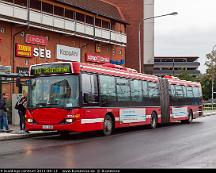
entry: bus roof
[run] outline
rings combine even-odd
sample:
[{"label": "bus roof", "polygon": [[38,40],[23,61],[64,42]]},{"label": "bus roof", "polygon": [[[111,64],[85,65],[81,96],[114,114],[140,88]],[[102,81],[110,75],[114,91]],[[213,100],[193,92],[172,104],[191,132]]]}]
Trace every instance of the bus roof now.
[{"label": "bus roof", "polygon": [[159,81],[159,77],[152,75],[150,75],[139,73],[135,70],[130,68],[127,68],[122,66],[106,63],[108,64],[98,65],[91,64],[85,63],[80,63],[81,71],[90,72],[100,74],[116,76],[121,77],[136,79],[152,81],[157,82]]},{"label": "bus roof", "polygon": [[182,80],[176,77],[172,76],[164,76],[164,78],[168,79],[168,80],[170,84],[179,85],[188,86],[197,87],[201,87],[201,84],[198,82],[194,82],[190,81]]},{"label": "bus roof", "polygon": [[[115,76],[129,78],[134,79],[151,81],[155,82],[159,82],[160,77],[154,75],[150,75],[141,73],[139,73],[134,69],[128,68],[118,65],[107,63],[100,65],[93,64],[87,63],[74,62],[70,62],[60,61],[61,62],[43,63],[30,66],[30,71],[29,69],[30,76],[31,74],[32,68],[43,67],[47,68],[51,68],[52,71],[56,71],[55,70],[52,69],[56,67],[60,67],[55,65],[68,64],[70,64],[71,69],[69,73],[78,74],[82,72],[80,71],[99,74]],[[200,83],[183,80],[180,80],[179,78],[172,76],[164,76],[165,79],[168,79],[169,83],[171,84],[189,86],[194,86],[201,87]],[[61,68],[62,74],[64,73],[64,69]],[[45,72],[50,71],[49,69],[47,70],[46,68]],[[52,74],[54,73],[47,73],[47,75]],[[58,68],[57,70],[59,72]]]}]

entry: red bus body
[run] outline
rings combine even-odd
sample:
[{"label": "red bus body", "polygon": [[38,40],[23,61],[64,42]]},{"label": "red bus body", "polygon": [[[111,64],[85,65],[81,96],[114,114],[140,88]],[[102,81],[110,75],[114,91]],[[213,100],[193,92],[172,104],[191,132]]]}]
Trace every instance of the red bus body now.
[{"label": "red bus body", "polygon": [[[68,109],[56,107],[47,108],[45,107],[28,108],[26,114],[26,121],[25,123],[26,131],[36,131],[40,130],[47,131],[55,130],[60,131],[86,132],[91,131],[103,130],[104,126],[104,118],[108,113],[112,118],[115,128],[120,128],[132,126],[142,126],[151,124],[152,113],[156,114],[157,118],[157,124],[166,124],[171,122],[186,121],[189,119],[188,114],[192,112],[192,118],[194,119],[202,115],[202,103],[197,104],[181,105],[168,103],[161,106],[161,104],[152,106],[150,105],[146,106],[138,105],[140,106],[135,106],[127,104],[126,106],[103,106],[99,103],[96,105],[88,105],[82,104],[83,100],[81,97],[81,102],[79,107]],[[201,85],[198,83],[180,80],[173,77],[166,77],[162,79],[156,76],[138,73],[134,70],[110,64],[100,65],[87,64],[75,62],[70,62],[72,73],[79,76],[83,73],[116,77],[120,77],[125,79],[151,82],[155,83],[159,86],[161,91],[162,83],[160,86],[160,80],[164,80],[164,86],[166,89],[165,95],[157,99],[162,99],[161,103],[166,101],[165,96],[168,100],[172,100],[171,96],[166,93],[171,90],[166,87],[171,85],[185,87],[198,87],[200,92]],[[127,112],[137,115],[140,114],[144,115],[133,120],[126,117]],[[52,75],[46,75],[51,78],[52,78]],[[178,112],[182,114],[178,116]],[[143,87],[142,90],[144,93]]]}]

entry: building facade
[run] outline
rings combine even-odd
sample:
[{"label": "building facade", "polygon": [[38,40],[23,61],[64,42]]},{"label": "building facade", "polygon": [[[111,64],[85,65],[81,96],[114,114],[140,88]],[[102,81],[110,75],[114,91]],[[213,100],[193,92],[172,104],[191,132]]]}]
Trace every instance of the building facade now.
[{"label": "building facade", "polygon": [[[154,55],[154,19],[146,20],[144,20],[145,18],[154,16],[154,0],[102,0],[108,2],[117,6],[123,14],[125,18],[128,22],[129,24],[127,28],[128,43],[126,49],[126,66],[132,68],[136,69],[139,72],[141,67],[141,72],[151,74],[153,73]],[[139,36],[139,32],[140,30],[140,34]]]},{"label": "building facade", "polygon": [[189,74],[193,76],[197,76],[200,75],[200,70],[199,72],[198,68],[200,65],[199,61],[198,63],[197,61],[199,57],[193,56],[187,56],[177,57],[165,56],[163,57],[155,57],[154,60],[155,61],[154,66],[154,75],[160,76],[169,75],[177,76],[181,74],[182,72],[186,70]]},{"label": "building facade", "polygon": [[[0,0],[0,72],[12,72],[14,73],[27,72],[30,65],[47,62],[66,61],[75,61],[102,64],[108,62],[120,65],[125,65],[125,48],[127,44],[127,39],[126,28],[128,24],[121,12],[117,7],[103,1],[97,0]],[[12,84],[6,82],[2,88],[3,92],[9,93],[13,93],[17,92],[17,88]]]}]

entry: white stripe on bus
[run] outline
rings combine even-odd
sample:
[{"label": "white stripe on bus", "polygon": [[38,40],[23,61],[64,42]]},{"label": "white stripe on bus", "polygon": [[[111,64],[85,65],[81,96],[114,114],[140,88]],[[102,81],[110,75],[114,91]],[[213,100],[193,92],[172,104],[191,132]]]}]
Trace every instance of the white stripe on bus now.
[{"label": "white stripe on bus", "polygon": [[85,124],[94,123],[104,122],[104,118],[97,118],[95,119],[81,119],[81,124]]}]

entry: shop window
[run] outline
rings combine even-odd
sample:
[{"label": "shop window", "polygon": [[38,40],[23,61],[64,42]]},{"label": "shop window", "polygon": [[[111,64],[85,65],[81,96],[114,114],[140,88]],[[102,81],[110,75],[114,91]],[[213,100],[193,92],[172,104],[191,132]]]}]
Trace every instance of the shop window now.
[{"label": "shop window", "polygon": [[101,19],[96,18],[95,21],[95,25],[99,27],[101,27]]},{"label": "shop window", "polygon": [[27,7],[27,0],[14,0],[14,2],[15,4]]},{"label": "shop window", "polygon": [[65,12],[65,17],[72,19],[74,19],[74,12],[66,9]]},{"label": "shop window", "polygon": [[54,14],[60,16],[64,17],[64,8],[56,6],[54,6]]},{"label": "shop window", "polygon": [[94,25],[94,18],[90,16],[87,15],[86,18],[86,23],[91,24],[89,25]]},{"label": "shop window", "polygon": [[76,13],[76,20],[83,22],[85,21],[85,17],[84,14],[78,13]]},{"label": "shop window", "polygon": [[49,13],[53,13],[53,5],[45,3],[42,3],[42,11]]},{"label": "shop window", "polygon": [[41,5],[42,5],[41,1],[35,0],[31,0],[30,3],[30,8],[38,10],[41,10]]}]

